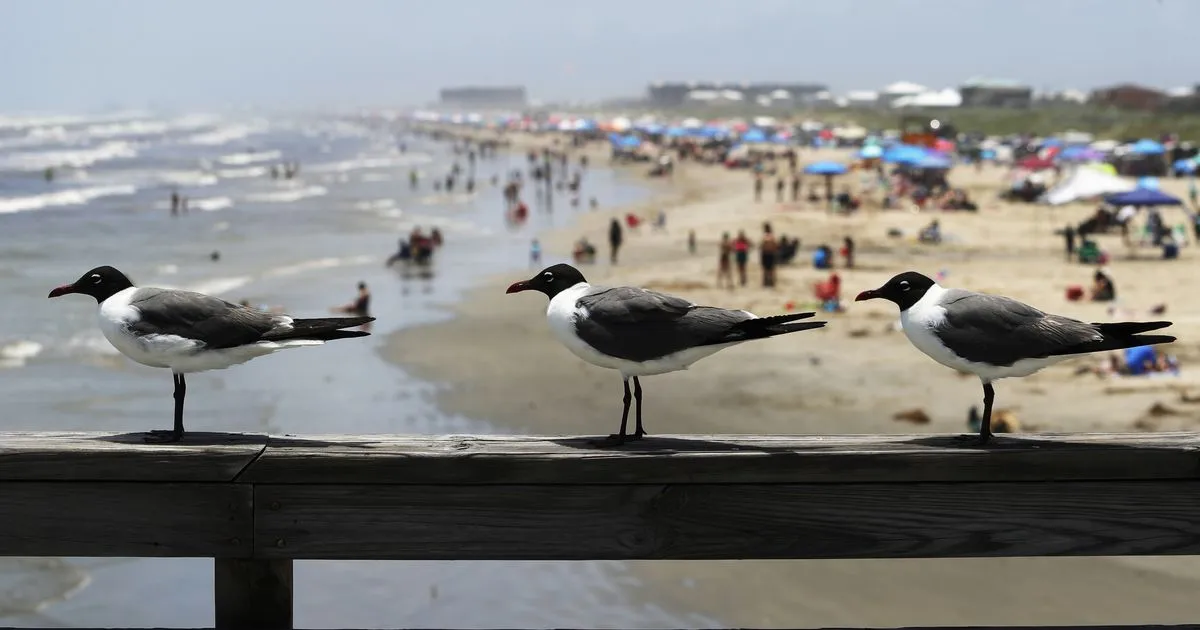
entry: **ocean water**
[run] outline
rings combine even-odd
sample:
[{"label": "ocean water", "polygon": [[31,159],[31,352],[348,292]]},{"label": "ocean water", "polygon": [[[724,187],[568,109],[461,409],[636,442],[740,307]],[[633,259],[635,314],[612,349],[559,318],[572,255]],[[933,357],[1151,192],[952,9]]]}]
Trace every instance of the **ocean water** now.
[{"label": "ocean water", "polygon": [[[160,114],[136,111],[87,116],[0,116],[0,401],[0,430],[143,430],[170,426],[173,394],[167,373],[130,363],[109,346],[95,327],[95,304],[81,295],[49,300],[46,293],[97,265],[113,264],[140,285],[180,287],[282,308],[298,316],[321,316],[353,298],[360,279],[372,288],[373,337],[269,356],[226,371],[195,374],[190,379],[186,420],[189,430],[309,433],[482,433],[498,431],[484,420],[443,414],[433,401],[439,385],[421,381],[382,359],[378,349],[389,332],[450,316],[446,307],[483,278],[506,268],[526,274],[529,242],[539,228],[568,224],[575,212],[561,193],[550,212],[533,205],[528,223],[514,228],[505,221],[500,192],[488,180],[526,165],[521,154],[477,161],[475,195],[434,193],[428,179],[469,163],[449,145],[410,136],[395,123],[350,115]],[[629,595],[636,585],[621,563],[431,563],[322,561],[296,563],[296,623],[302,627],[615,627],[709,627],[719,622],[637,601]],[[210,560],[171,559],[0,558],[0,625],[55,627],[91,626],[192,627],[212,625],[212,569]],[[430,279],[406,277],[382,264],[412,227],[439,227],[446,237]],[[647,191],[594,164],[585,173],[583,195],[610,206],[639,200]],[[172,189],[189,198],[189,213],[172,218],[168,201]],[[271,179],[270,167],[285,161],[300,163],[294,179]],[[409,189],[410,168],[426,176],[418,190]],[[52,182],[42,176],[47,166],[55,169]]]}]

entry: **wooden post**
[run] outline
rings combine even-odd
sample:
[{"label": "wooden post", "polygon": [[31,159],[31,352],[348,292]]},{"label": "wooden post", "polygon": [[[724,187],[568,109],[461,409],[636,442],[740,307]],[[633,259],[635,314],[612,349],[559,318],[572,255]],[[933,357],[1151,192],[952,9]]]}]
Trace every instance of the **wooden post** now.
[{"label": "wooden post", "polygon": [[293,626],[293,573],[291,560],[262,560],[235,558],[216,558],[215,563],[215,626],[217,630],[291,630]]}]

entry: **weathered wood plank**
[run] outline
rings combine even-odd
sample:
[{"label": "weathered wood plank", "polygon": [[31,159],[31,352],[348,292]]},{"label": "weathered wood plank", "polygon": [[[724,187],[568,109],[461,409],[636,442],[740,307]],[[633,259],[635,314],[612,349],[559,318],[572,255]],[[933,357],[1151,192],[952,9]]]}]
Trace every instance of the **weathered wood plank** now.
[{"label": "weathered wood plank", "polygon": [[[818,628],[813,630],[1200,630],[1200,624],[1178,624],[1176,625],[912,625],[901,628]],[[188,630],[177,628],[147,628],[142,630]],[[0,628],[0,630],[30,630],[27,628]],[[75,630],[113,630],[100,628],[83,628]],[[727,629],[731,630],[753,630],[751,629]],[[212,630],[200,628],[190,630]],[[781,630],[776,628],[769,630]]]},{"label": "weathered wood plank", "polygon": [[76,432],[72,433],[0,433],[0,481],[230,481],[263,451],[267,437],[259,434],[188,433],[179,444],[148,444],[143,441],[145,433]]},{"label": "weathered wood plank", "polygon": [[247,557],[251,554],[253,537],[252,488],[230,484],[187,483],[33,482],[1,482],[0,490],[0,556],[179,557]]},{"label": "weathered wood plank", "polygon": [[267,560],[232,558],[224,558],[215,560],[214,582],[215,630],[290,630],[293,626],[293,569],[291,560]]},{"label": "weathered wood plank", "polygon": [[979,556],[1142,555],[1200,554],[1200,481],[1143,481],[1135,482],[844,484],[779,484],[611,485],[405,486],[257,485],[255,557],[305,559],[520,560],[893,558],[975,557]]},{"label": "weathered wood plank", "polygon": [[994,446],[984,450],[960,436],[918,435],[784,436],[725,435],[711,436],[657,436],[617,449],[598,449],[580,437],[473,436],[270,436],[266,451],[246,469],[239,480],[272,483],[432,484],[611,483],[804,483],[1152,479],[1200,479],[1200,433],[1151,433],[1123,435],[1101,434],[997,436]]}]

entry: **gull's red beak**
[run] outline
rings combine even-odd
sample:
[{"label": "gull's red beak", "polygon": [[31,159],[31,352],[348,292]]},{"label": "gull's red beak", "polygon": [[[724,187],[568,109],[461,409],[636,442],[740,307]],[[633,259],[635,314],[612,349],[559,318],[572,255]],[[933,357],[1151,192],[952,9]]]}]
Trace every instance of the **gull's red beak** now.
[{"label": "gull's red beak", "polygon": [[856,296],[855,301],[862,301],[879,298],[880,297],[877,290],[867,290],[860,293]]},{"label": "gull's red beak", "polygon": [[506,294],[510,294],[524,291],[530,288],[527,281],[521,281],[511,284],[506,291]]},{"label": "gull's red beak", "polygon": [[48,298],[53,298],[78,292],[73,284],[66,285],[60,286],[54,289],[49,293]]}]

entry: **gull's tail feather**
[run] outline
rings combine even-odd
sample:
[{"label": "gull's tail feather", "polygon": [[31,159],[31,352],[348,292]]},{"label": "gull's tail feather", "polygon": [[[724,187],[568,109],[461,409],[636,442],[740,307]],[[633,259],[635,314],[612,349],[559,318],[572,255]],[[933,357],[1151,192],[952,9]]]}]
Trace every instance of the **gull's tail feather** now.
[{"label": "gull's tail feather", "polygon": [[1140,333],[1156,330],[1170,326],[1172,322],[1162,321],[1153,322],[1134,322],[1100,323],[1093,324],[1102,335],[1102,339],[1095,341],[1090,341],[1067,348],[1054,354],[1061,355],[1067,355],[1118,350],[1141,346],[1176,342],[1176,337],[1168,335],[1145,335]]},{"label": "gull's tail feather", "polygon": [[1160,329],[1170,326],[1173,322],[1165,321],[1156,321],[1152,322],[1129,322],[1107,323],[1093,323],[1104,336],[1120,337],[1138,334]]},{"label": "gull's tail feather", "polygon": [[335,318],[297,319],[292,321],[290,328],[270,332],[263,336],[263,340],[270,341],[277,341],[297,339],[323,341],[368,336],[370,332],[357,330],[343,330],[343,329],[362,325],[374,321],[375,317],[341,317]]},{"label": "gull's tail feather", "polygon": [[792,314],[753,318],[741,321],[730,327],[723,335],[703,345],[710,345],[739,342],[766,338],[784,334],[820,328],[828,323],[824,321],[791,324],[797,320],[809,318],[815,316],[815,312]]}]

